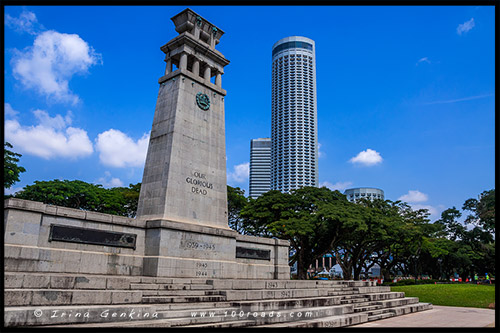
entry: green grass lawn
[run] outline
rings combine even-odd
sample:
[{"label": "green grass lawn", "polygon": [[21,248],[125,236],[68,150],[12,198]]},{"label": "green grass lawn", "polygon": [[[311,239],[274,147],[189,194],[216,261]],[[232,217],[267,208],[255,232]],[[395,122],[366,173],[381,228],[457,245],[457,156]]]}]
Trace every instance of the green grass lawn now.
[{"label": "green grass lawn", "polygon": [[467,307],[488,308],[488,305],[495,302],[495,285],[456,284],[424,284],[422,285],[412,285],[391,287],[391,291],[401,292],[405,292],[405,296],[410,297],[418,297],[420,302],[426,302],[434,304],[432,305],[454,306]]}]

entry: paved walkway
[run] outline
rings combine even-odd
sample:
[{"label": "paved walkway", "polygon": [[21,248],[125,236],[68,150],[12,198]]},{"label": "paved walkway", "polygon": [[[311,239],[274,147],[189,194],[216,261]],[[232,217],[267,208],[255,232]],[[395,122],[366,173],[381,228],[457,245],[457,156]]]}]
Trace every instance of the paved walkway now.
[{"label": "paved walkway", "polygon": [[433,305],[433,309],[375,321],[351,326],[349,327],[425,327],[495,327],[495,310],[479,308],[440,306]]}]

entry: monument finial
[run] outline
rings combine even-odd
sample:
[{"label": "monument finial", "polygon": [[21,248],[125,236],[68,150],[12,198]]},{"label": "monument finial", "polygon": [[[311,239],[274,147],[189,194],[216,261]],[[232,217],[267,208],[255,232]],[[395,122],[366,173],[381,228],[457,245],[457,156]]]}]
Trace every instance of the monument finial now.
[{"label": "monument finial", "polygon": [[224,33],[221,29],[217,27],[190,9],[188,8],[171,18],[175,26],[175,30],[180,34],[186,33],[192,36],[197,40],[200,40],[205,43],[209,45],[213,48],[218,44],[220,39]]}]

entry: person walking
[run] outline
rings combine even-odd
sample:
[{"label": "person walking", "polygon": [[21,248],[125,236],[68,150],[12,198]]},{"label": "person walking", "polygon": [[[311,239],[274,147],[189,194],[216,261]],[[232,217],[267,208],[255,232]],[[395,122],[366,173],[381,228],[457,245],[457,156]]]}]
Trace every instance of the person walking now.
[{"label": "person walking", "polygon": [[491,284],[490,275],[489,277],[488,273],[486,273],[486,277],[485,275],[487,283]]},{"label": "person walking", "polygon": [[474,276],[474,280],[477,285],[478,283],[478,277],[477,272]]}]

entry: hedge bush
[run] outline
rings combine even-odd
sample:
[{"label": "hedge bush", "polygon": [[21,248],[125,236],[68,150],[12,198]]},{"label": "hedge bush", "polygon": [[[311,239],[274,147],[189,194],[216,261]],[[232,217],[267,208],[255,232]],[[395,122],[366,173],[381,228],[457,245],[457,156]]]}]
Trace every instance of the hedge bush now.
[{"label": "hedge bush", "polygon": [[400,280],[397,282],[384,282],[383,285],[388,286],[402,286],[406,285],[425,284],[433,284],[437,282],[440,283],[444,283],[448,282],[449,283],[450,282],[446,280],[430,279],[425,279],[417,280],[417,283],[415,283],[415,279],[402,279],[404,280]]}]

